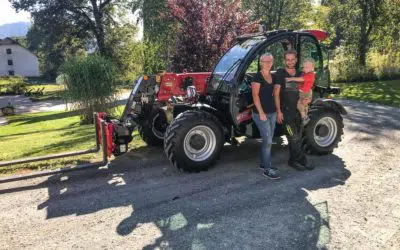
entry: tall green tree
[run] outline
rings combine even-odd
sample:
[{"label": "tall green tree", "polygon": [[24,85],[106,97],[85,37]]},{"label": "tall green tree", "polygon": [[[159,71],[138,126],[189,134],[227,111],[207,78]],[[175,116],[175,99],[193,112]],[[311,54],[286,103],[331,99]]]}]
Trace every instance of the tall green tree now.
[{"label": "tall green tree", "polygon": [[[117,5],[119,8],[128,7],[127,1],[123,0],[65,0],[61,1],[53,0],[46,1],[38,0],[9,0],[17,11],[23,10],[30,12],[36,24],[44,29],[47,25],[52,26],[51,23],[67,22],[76,28],[77,32],[84,32],[89,31],[96,41],[96,45],[100,54],[107,56],[109,52],[105,45],[105,30],[107,23],[115,22],[113,14]],[[53,32],[54,30],[49,31]]]},{"label": "tall green tree", "polygon": [[173,23],[170,19],[166,18],[168,15],[167,0],[133,0],[132,9],[134,13],[138,16],[138,23],[140,20],[143,24],[143,43],[146,48],[144,51],[145,55],[144,60],[144,68],[145,72],[152,73],[164,70],[169,70],[169,60],[171,56],[171,52],[173,49],[172,44],[173,46],[176,36],[175,29]]},{"label": "tall green tree", "polygon": [[[51,23],[44,28],[34,23],[28,32],[26,37],[28,49],[38,55],[40,63],[40,69],[43,76],[50,81],[55,79],[58,74],[58,70],[65,60],[73,56],[85,54],[85,47],[84,40],[86,36],[85,34],[74,34],[73,28],[67,26],[66,23]],[[82,35],[84,39],[80,39]],[[53,32],[49,32],[50,29]]]},{"label": "tall green tree", "polygon": [[312,12],[312,6],[310,0],[299,0],[295,1],[291,0],[243,0],[243,5],[244,9],[248,9],[252,10],[253,14],[253,18],[259,20],[263,21],[267,30],[273,30],[286,28],[289,29],[298,29],[306,27],[307,22]]},{"label": "tall green tree", "polygon": [[384,12],[384,0],[350,0],[346,1],[340,0],[331,0],[328,4],[332,9],[329,16],[330,21],[336,23],[337,28],[344,40],[344,45],[353,48],[356,53],[355,55],[357,58],[360,65],[365,66],[367,53],[371,44],[371,38],[373,33],[378,27],[382,26],[384,21],[380,17]]},{"label": "tall green tree", "polygon": [[137,27],[131,23],[127,22],[127,23],[116,24],[106,28],[107,34],[106,39],[106,46],[110,48],[111,52],[111,57],[114,63],[117,67],[120,75],[119,79],[124,82],[128,82],[134,80],[139,74],[143,73],[143,66],[145,46],[143,42],[136,40],[137,34]]},{"label": "tall green tree", "polygon": [[393,51],[396,51],[400,52],[400,1],[384,0],[382,10],[382,14],[379,16],[380,20],[380,24],[378,28],[373,33],[371,37],[373,47],[378,51],[383,54],[387,54]]}]

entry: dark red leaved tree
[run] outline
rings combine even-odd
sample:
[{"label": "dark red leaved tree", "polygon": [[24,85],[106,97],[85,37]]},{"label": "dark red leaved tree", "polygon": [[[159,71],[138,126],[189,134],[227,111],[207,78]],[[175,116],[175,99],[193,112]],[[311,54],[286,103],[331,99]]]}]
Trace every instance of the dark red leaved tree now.
[{"label": "dark red leaved tree", "polygon": [[234,0],[230,2],[223,0],[168,0],[167,4],[169,12],[169,16],[175,20],[178,26],[178,31],[175,52],[172,58],[172,65],[175,72],[182,72],[184,69],[190,72],[211,71],[219,58],[232,44],[237,33],[243,34],[257,31],[258,23],[249,21],[250,13],[241,11],[241,0]]}]

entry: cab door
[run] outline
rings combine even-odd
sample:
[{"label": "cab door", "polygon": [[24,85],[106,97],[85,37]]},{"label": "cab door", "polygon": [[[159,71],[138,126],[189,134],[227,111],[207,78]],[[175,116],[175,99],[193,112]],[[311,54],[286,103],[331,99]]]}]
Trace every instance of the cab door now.
[{"label": "cab door", "polygon": [[323,54],[319,43],[315,37],[311,35],[303,34],[305,35],[300,35],[299,39],[298,54],[298,64],[299,70],[302,70],[302,66],[305,59],[310,58],[315,61],[315,67],[316,79],[314,84],[313,95],[313,99],[320,97],[320,93],[324,92],[320,90],[322,90],[329,87],[330,71],[329,73],[328,65],[324,65]]},{"label": "cab door", "polygon": [[251,90],[251,83],[254,76],[260,69],[259,60],[261,55],[265,53],[269,53],[273,55],[274,59],[274,64],[271,71],[275,71],[279,68],[283,68],[284,64],[283,57],[286,50],[294,49],[296,44],[296,38],[292,35],[283,35],[262,45],[256,50],[252,56],[250,56],[240,73],[238,79],[238,83],[234,93],[231,96],[231,109],[233,121],[237,128],[237,132],[240,134],[255,138],[259,137],[259,131],[252,121],[251,112],[253,101]]}]

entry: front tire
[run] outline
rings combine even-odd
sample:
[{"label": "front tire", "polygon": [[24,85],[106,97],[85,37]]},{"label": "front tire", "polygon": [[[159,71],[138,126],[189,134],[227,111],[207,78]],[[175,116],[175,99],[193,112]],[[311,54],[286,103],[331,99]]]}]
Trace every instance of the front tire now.
[{"label": "front tire", "polygon": [[173,121],[167,129],[164,142],[164,150],[171,164],[180,169],[191,172],[198,172],[206,170],[215,163],[218,158],[224,143],[224,138],[221,124],[217,118],[217,117],[207,112],[190,110],[179,114]]},{"label": "front tire", "polygon": [[304,144],[306,151],[311,154],[324,155],[329,154],[333,152],[334,148],[338,147],[338,144],[341,140],[343,133],[343,119],[341,115],[333,110],[328,110],[325,109],[321,110],[310,111],[309,116],[310,120],[305,128],[305,137]]},{"label": "front tire", "polygon": [[138,131],[143,141],[145,141],[148,146],[163,146],[164,136],[165,132],[168,125],[166,115],[162,109],[158,108],[153,108],[150,112],[148,116],[140,120],[138,126]]}]

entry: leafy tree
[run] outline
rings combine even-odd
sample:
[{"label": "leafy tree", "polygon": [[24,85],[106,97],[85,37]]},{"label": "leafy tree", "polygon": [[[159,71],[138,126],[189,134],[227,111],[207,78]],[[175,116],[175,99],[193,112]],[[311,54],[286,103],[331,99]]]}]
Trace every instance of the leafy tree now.
[{"label": "leafy tree", "polygon": [[[61,23],[65,25],[67,23],[75,29],[73,32],[85,33],[89,31],[96,41],[97,47],[101,55],[108,55],[109,52],[105,45],[105,28],[108,23],[114,22],[113,15],[116,5],[120,8],[127,7],[126,1],[122,0],[88,0],[84,1],[70,0],[57,1],[53,0],[49,1],[35,0],[9,0],[17,11],[22,10],[30,12],[36,24],[44,29],[48,25],[53,26],[54,23],[59,24]],[[52,32],[55,30],[46,30]]]},{"label": "leafy tree", "polygon": [[168,69],[171,47],[175,40],[175,30],[172,21],[166,18],[168,10],[166,5],[167,1],[165,0],[133,0],[133,10],[138,16],[138,21],[143,21],[143,39],[145,50],[143,51],[145,55],[143,60],[145,72],[152,73],[162,71]]},{"label": "leafy tree", "polygon": [[192,71],[210,71],[222,53],[230,47],[234,40],[235,32],[242,33],[247,33],[253,31],[258,27],[257,23],[249,21],[249,13],[242,11],[240,7],[241,1],[239,0],[230,1],[214,0],[168,0],[169,15],[177,24],[178,29],[177,34],[176,49],[172,59],[172,64],[175,71],[181,71],[185,70]]},{"label": "leafy tree", "polygon": [[379,17],[383,12],[383,6],[384,0],[351,0],[347,1],[339,0],[333,0],[329,2],[332,10],[329,17],[331,21],[336,23],[337,27],[337,31],[339,31],[343,37],[345,46],[352,48],[353,51],[356,51],[356,56],[360,65],[365,66],[367,53],[371,44],[371,37],[374,31],[381,25],[383,20]]},{"label": "leafy tree", "polygon": [[136,37],[137,33],[137,27],[130,23],[125,23],[121,24],[117,24],[107,28],[106,45],[112,50],[111,57],[118,69],[120,75],[119,79],[124,82],[128,82],[134,80],[139,74],[143,73],[143,63],[145,56],[145,46],[143,42],[137,41]]},{"label": "leafy tree", "polygon": [[[65,25],[61,25],[57,23],[53,23],[43,27],[36,24],[32,25],[27,34],[27,48],[38,55],[40,63],[40,68],[43,76],[49,80],[54,80],[57,76],[59,68],[67,58],[77,55],[81,55],[85,54],[85,48],[84,41],[70,32],[71,29]],[[53,32],[49,32],[50,29]]]},{"label": "leafy tree", "polygon": [[371,34],[371,41],[374,48],[382,54],[388,54],[391,52],[400,52],[400,1],[384,0],[382,8],[382,13],[379,17],[380,21],[379,20],[380,26]]},{"label": "leafy tree", "polygon": [[243,0],[244,8],[252,10],[254,19],[259,19],[263,21],[265,26],[267,30],[273,30],[286,28],[287,29],[297,29],[304,28],[312,12],[311,0],[300,0],[296,1],[288,0]]}]

